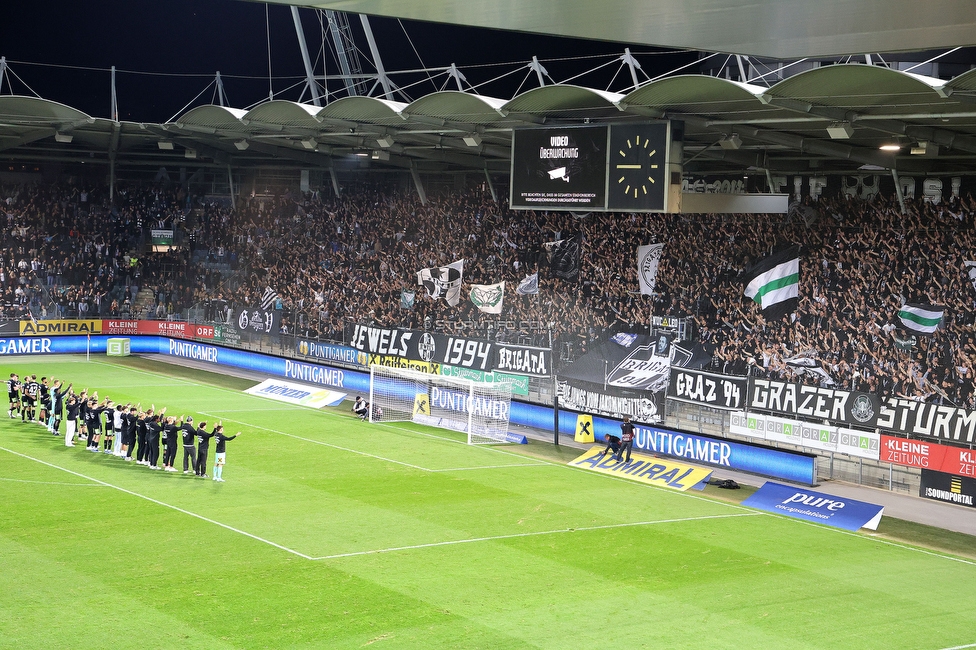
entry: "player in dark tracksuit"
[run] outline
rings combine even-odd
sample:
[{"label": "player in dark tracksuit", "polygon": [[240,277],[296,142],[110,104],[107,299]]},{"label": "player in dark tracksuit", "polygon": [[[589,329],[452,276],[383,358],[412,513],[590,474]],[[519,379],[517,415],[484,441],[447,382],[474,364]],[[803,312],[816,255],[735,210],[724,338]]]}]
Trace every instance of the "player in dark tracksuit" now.
[{"label": "player in dark tracksuit", "polygon": [[136,406],[131,406],[123,416],[123,428],[122,455],[126,461],[131,461],[135,445],[137,427],[138,425],[138,405]]},{"label": "player in dark tracksuit", "polygon": [[205,422],[201,423],[196,432],[198,442],[197,453],[197,463],[195,469],[195,476],[206,477],[208,455],[210,439],[214,436],[218,425],[214,427],[214,432],[208,434],[205,430]]},{"label": "player in dark tracksuit", "polygon": [[[181,425],[180,429],[184,454],[183,455],[183,473],[186,474],[190,473],[192,467],[195,473],[197,460],[195,442],[196,444],[196,430],[193,425],[193,417],[187,417],[185,422]],[[201,426],[206,424],[204,421]]]},{"label": "player in dark tracksuit", "polygon": [[40,405],[37,421],[45,426],[49,432],[53,432],[49,422],[49,418],[52,408],[52,397],[50,391],[50,386],[47,377],[42,377],[39,386],[39,394],[38,398]]},{"label": "player in dark tracksuit", "polygon": [[102,413],[110,408],[110,404],[106,398],[100,405],[95,398],[90,398],[87,407],[85,421],[88,433],[87,443],[87,447],[89,451],[97,452],[99,439],[102,426]]},{"label": "player in dark tracksuit", "polygon": [[62,382],[58,379],[51,388],[52,402],[52,411],[50,419],[50,429],[54,435],[60,435],[60,426],[64,413],[64,398],[71,390],[73,384],[69,383],[68,386],[62,389]]},{"label": "player in dark tracksuit", "polygon": [[14,418],[14,411],[18,412],[21,411],[21,398],[20,393],[22,385],[17,374],[11,372],[10,377],[7,381],[9,402],[8,415],[10,418]]},{"label": "player in dark tracksuit", "polygon": [[145,424],[146,428],[146,454],[144,463],[148,465],[150,469],[157,470],[161,469],[158,464],[160,449],[160,435],[163,425],[161,422],[162,413],[156,414],[147,419]]},{"label": "player in dark tracksuit", "polygon": [[79,399],[74,395],[69,395],[66,406],[67,414],[65,441],[65,446],[74,446],[74,439],[78,422],[80,417],[81,403]]},{"label": "player in dark tracksuit", "polygon": [[175,458],[177,453],[178,441],[178,433],[180,426],[176,422],[175,417],[171,416],[166,419],[166,423],[163,425],[164,443],[165,448],[163,462],[164,470],[173,472],[177,471],[174,466]]},{"label": "player in dark tracksuit", "polygon": [[[136,423],[136,434],[137,448],[136,452],[137,464],[148,465],[148,433],[147,426],[154,413],[154,408],[150,408],[147,412],[139,412]],[[158,447],[158,436],[157,438],[157,449]]]}]

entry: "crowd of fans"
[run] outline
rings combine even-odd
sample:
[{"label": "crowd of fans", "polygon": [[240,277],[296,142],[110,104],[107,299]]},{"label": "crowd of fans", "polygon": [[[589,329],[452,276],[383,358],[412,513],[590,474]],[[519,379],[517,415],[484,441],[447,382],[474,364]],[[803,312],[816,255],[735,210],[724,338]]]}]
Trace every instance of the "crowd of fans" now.
[{"label": "crowd of fans", "polygon": [[[895,200],[878,197],[870,202],[843,197],[821,197],[804,219],[775,215],[690,215],[512,212],[482,191],[454,192],[422,203],[416,195],[366,190],[339,197],[289,194],[240,200],[235,207],[155,186],[123,188],[110,203],[104,189],[55,188],[3,188],[7,217],[0,277],[5,312],[30,304],[31,277],[66,304],[63,314],[115,314],[141,285],[154,287],[154,316],[175,316],[194,304],[206,320],[225,320],[235,307],[260,305],[268,286],[275,290],[284,333],[341,341],[352,323],[435,329],[456,334],[567,347],[576,357],[595,341],[617,331],[648,332],[651,315],[688,317],[695,337],[712,353],[714,370],[838,385],[849,389],[941,401],[975,409],[973,315],[976,311],[976,292],[963,264],[974,252],[973,223],[976,207],[970,199],[951,198],[939,204],[907,201],[905,214]],[[802,243],[799,307],[791,317],[769,323],[742,292],[741,274],[776,247]],[[417,271],[464,259],[464,297],[457,307],[427,297],[417,283]],[[944,325],[933,337],[913,337],[900,326],[895,314],[905,301],[946,305]],[[569,282],[551,276],[543,243],[582,234],[579,281]],[[638,293],[636,247],[653,242],[665,243],[654,297]],[[145,229],[164,222],[186,230],[188,251],[146,254]],[[507,281],[502,316],[483,315],[467,298],[469,283],[489,283]],[[540,271],[538,295],[519,295],[513,290],[527,274]],[[400,307],[403,289],[418,291],[413,309]]]}]

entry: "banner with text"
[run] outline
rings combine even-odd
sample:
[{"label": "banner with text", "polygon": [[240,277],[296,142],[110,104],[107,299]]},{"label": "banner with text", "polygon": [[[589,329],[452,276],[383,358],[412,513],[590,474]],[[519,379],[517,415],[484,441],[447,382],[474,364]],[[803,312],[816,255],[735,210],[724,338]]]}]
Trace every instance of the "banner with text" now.
[{"label": "banner with text", "polygon": [[592,389],[572,384],[560,379],[557,383],[557,392],[560,408],[614,418],[629,416],[637,422],[650,423],[659,423],[663,421],[664,411],[664,391],[651,392],[641,391],[629,391],[608,386],[605,390],[595,385]]},{"label": "banner with text", "polygon": [[768,512],[854,531],[864,528],[876,531],[885,507],[877,505],[771,482],[766,482],[762,487],[745,500],[741,504]]},{"label": "banner with text", "polygon": [[939,501],[972,507],[976,507],[976,479],[967,477],[955,476],[951,474],[922,468],[919,492],[919,496]]},{"label": "banner with text", "polygon": [[764,410],[820,420],[830,420],[836,423],[873,428],[879,425],[880,400],[876,395],[779,381],[754,378],[750,380],[748,398],[746,404],[747,410]]},{"label": "banner with text", "polygon": [[820,451],[830,451],[857,457],[878,460],[880,453],[880,436],[874,432],[868,432],[792,420],[759,414],[736,411],[731,414],[730,423],[730,433],[776,442],[785,443]]},{"label": "banner with text", "polygon": [[615,460],[610,456],[601,456],[601,446],[597,445],[569,463],[570,466],[579,467],[598,472],[626,478],[645,483],[682,491],[704,484],[712,473],[712,469],[700,468],[670,460],[657,458],[637,453],[633,454],[629,463]]},{"label": "banner with text", "polygon": [[741,410],[748,391],[748,381],[746,377],[724,375],[689,369],[672,367],[667,396],[672,399],[718,409]]},{"label": "banner with text", "polygon": [[495,370],[522,375],[548,376],[551,372],[551,351],[547,348],[538,348],[451,336],[426,331],[359,325],[354,325],[350,339],[350,346],[356,350],[372,354],[400,357],[414,361],[442,364],[486,372]]}]

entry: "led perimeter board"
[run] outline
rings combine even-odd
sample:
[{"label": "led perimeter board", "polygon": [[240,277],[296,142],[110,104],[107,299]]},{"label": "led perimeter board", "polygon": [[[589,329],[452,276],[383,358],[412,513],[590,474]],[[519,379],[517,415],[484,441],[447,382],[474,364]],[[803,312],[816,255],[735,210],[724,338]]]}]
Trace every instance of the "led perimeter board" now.
[{"label": "led perimeter board", "polygon": [[516,129],[513,133],[510,206],[514,209],[529,209],[591,211],[665,212],[668,205],[668,178],[671,134],[669,121],[612,125],[577,126]]}]

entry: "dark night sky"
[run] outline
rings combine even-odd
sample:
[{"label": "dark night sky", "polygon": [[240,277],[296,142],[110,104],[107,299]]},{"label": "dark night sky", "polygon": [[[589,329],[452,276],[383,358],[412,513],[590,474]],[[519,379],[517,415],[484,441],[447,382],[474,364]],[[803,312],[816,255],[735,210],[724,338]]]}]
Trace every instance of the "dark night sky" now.
[{"label": "dark night sky", "polygon": [[[221,70],[230,105],[242,108],[269,97],[266,5],[236,0],[118,0],[81,3],[74,0],[39,2],[12,0],[4,9],[0,27],[0,56],[6,56],[14,73],[42,97],[61,102],[98,117],[110,116],[110,66],[116,65],[120,120],[158,122],[170,119],[212,81],[215,71]],[[623,52],[624,44],[576,40],[404,21],[407,32],[427,67],[457,64],[474,85],[497,76],[515,67],[463,67],[489,63],[528,62],[534,54],[543,59],[604,55],[608,58],[543,63],[557,82],[594,67]],[[284,90],[305,75],[289,7],[269,6],[275,97],[296,100],[301,89]],[[410,69],[422,67],[396,19],[372,18],[371,23],[387,70]],[[638,56],[647,74],[654,76],[695,60],[693,52]],[[483,94],[507,99],[514,95],[526,72],[519,72],[479,90]],[[312,10],[301,10],[307,41],[313,60],[320,45],[318,22]],[[606,89],[619,65],[615,64],[572,83]],[[427,83],[407,90],[414,99],[435,89]],[[623,69],[611,89],[619,90],[629,82],[629,73]],[[31,94],[18,80],[12,79],[16,94]],[[28,63],[106,69],[84,70],[32,65]],[[211,102],[212,89],[203,94],[193,105]],[[631,46],[633,53],[651,52],[646,46]],[[359,34],[359,17],[349,16],[354,29]],[[329,73],[337,73],[337,66],[329,55]],[[537,86],[533,75],[522,90]],[[330,90],[339,90],[339,82],[330,82]],[[394,78],[402,85],[411,80]],[[366,51],[365,38],[358,45]],[[10,92],[5,80],[2,92]]]}]

